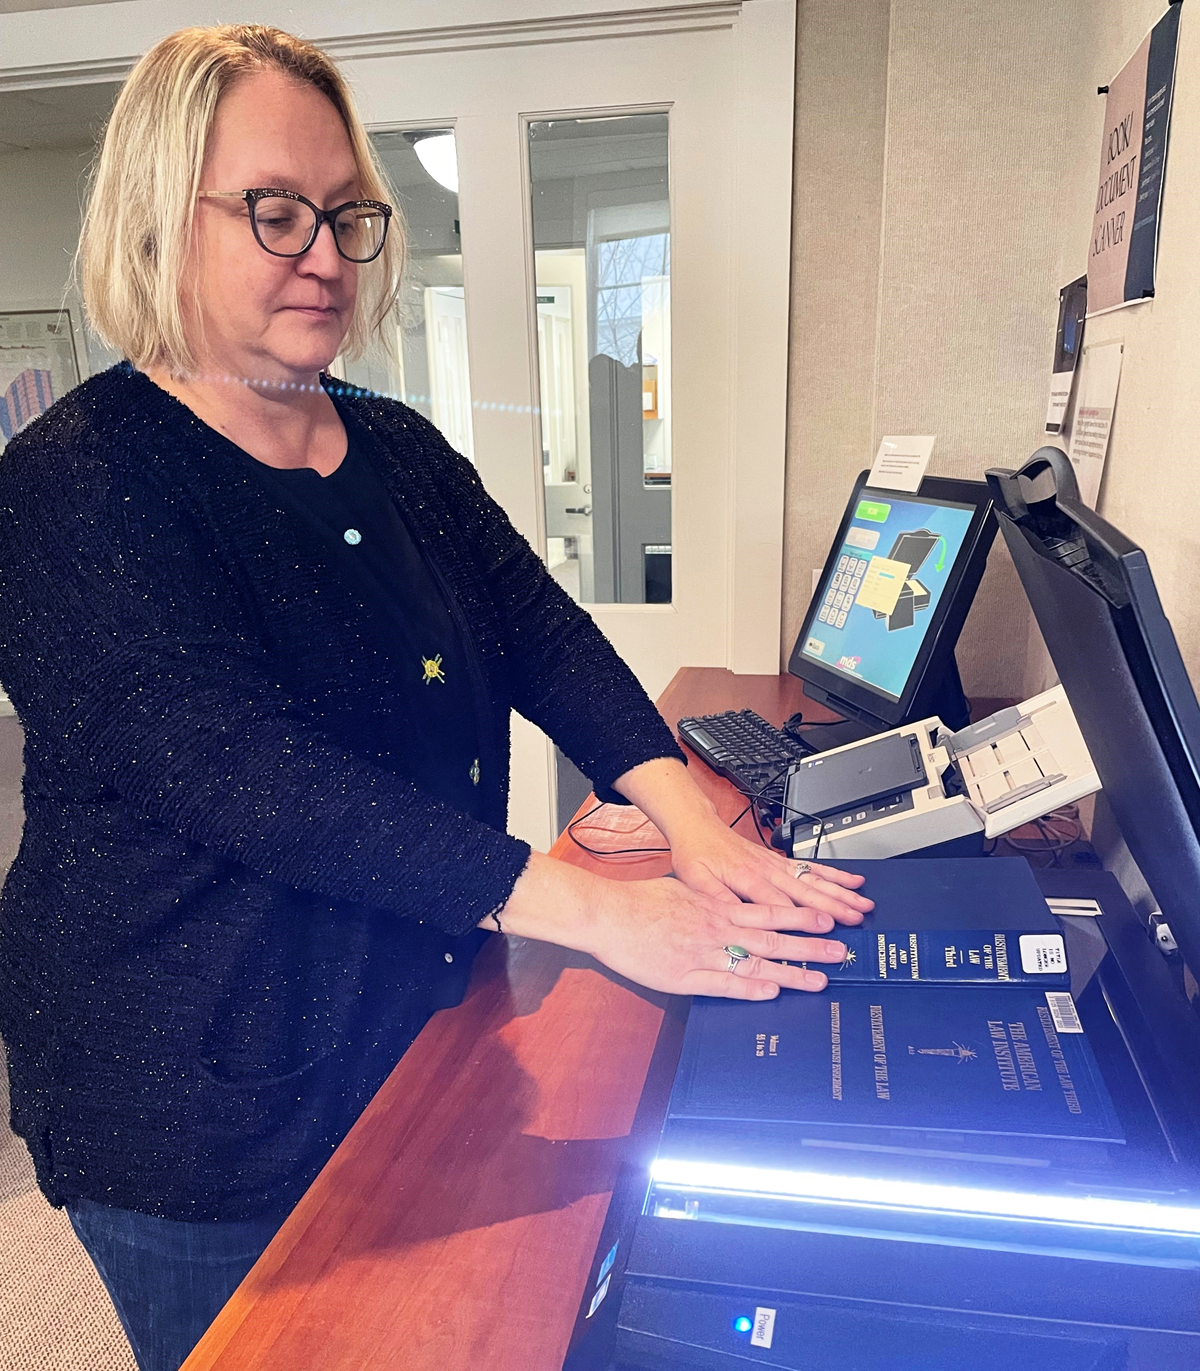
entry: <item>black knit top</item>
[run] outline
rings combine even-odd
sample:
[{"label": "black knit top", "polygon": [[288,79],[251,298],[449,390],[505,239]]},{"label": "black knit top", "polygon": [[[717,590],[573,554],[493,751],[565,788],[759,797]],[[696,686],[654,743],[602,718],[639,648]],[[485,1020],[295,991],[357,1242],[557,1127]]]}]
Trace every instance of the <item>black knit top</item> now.
[{"label": "black knit top", "polygon": [[243,462],[281,504],[308,524],[336,571],[365,604],[371,607],[380,627],[379,646],[391,659],[391,689],[411,725],[404,733],[401,767],[422,789],[466,814],[482,818],[479,789],[480,767],[477,716],[480,703],[472,686],[471,645],[459,628],[449,602],[400,513],[366,455],[349,419],[348,448],[339,466],[325,478],[311,468],[273,468],[238,450]]},{"label": "black knit top", "polygon": [[122,365],[87,381],[9,443],[0,464],[0,676],[25,730],[25,833],[0,898],[0,1032],[8,1049],[14,1129],[28,1141],[42,1189],[55,1205],[78,1196],[176,1219],[238,1219],[286,1211],[292,1206],[425,1021],[448,965],[482,917],[505,902],[529,852],[506,833],[509,711],[515,708],[549,733],[610,800],[610,782],[643,760],[681,755],[655,709],[589,617],[564,594],[482,487],[474,471],[423,418],[394,401],[336,394],[344,419],[413,535],[469,647],[479,744],[478,820],[418,789],[402,768],[409,719],[374,609],[336,572],[323,543],[247,469],[234,448],[144,376]]}]

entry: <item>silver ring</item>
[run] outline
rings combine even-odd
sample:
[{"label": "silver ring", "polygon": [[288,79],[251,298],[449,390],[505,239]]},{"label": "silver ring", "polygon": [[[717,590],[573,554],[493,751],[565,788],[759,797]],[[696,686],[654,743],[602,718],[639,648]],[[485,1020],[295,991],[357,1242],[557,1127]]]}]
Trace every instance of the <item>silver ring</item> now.
[{"label": "silver ring", "polygon": [[794,873],[794,878],[798,879],[802,876],[808,874],[812,869],[811,864],[806,861],[800,861]]},{"label": "silver ring", "polygon": [[722,950],[728,955],[729,961],[726,970],[731,973],[735,972],[739,963],[749,959],[751,954],[745,949],[737,945],[725,945]]}]

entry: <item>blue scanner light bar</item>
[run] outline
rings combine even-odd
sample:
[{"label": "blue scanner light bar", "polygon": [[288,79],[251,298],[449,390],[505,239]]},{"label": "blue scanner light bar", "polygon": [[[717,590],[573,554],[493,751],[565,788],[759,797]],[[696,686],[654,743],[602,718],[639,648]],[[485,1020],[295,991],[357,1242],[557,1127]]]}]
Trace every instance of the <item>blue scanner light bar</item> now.
[{"label": "blue scanner light bar", "polygon": [[653,1183],[710,1193],[736,1194],[766,1198],[932,1212],[964,1216],[1068,1224],[1091,1229],[1110,1229],[1200,1237],[1200,1208],[1094,1195],[1070,1195],[1015,1191],[827,1173],[769,1169],[703,1161],[658,1158],[650,1168]]}]

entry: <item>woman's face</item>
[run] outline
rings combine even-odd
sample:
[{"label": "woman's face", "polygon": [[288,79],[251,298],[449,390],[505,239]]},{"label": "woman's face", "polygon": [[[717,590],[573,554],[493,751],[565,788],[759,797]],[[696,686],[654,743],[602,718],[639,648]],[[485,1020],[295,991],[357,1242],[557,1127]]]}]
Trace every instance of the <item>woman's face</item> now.
[{"label": "woman's face", "polygon": [[[255,240],[244,200],[201,198],[197,201],[193,250],[197,287],[194,308],[203,331],[196,340],[204,369],[256,381],[307,381],[334,359],[350,322],[357,291],[357,266],[337,254],[329,224],[323,224],[311,249],[299,258],[280,258],[267,253]],[[242,77],[219,101],[208,143],[200,185],[203,191],[234,191],[266,187],[293,190],[326,210],[361,196],[348,133],[331,102],[315,89],[271,70]]]}]

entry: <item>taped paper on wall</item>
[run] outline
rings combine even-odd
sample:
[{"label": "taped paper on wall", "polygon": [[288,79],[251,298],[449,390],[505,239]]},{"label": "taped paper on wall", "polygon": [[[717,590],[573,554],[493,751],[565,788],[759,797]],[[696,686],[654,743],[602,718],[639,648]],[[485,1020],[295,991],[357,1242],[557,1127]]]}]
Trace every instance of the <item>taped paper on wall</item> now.
[{"label": "taped paper on wall", "polygon": [[868,486],[877,489],[889,489],[914,493],[918,491],[930,459],[936,437],[931,435],[919,436],[895,436],[884,435],[868,479]]},{"label": "taped paper on wall", "polygon": [[1070,438],[1069,457],[1074,467],[1082,501],[1090,508],[1095,509],[1101,484],[1114,415],[1123,355],[1123,342],[1118,341],[1092,345],[1083,350]]}]

